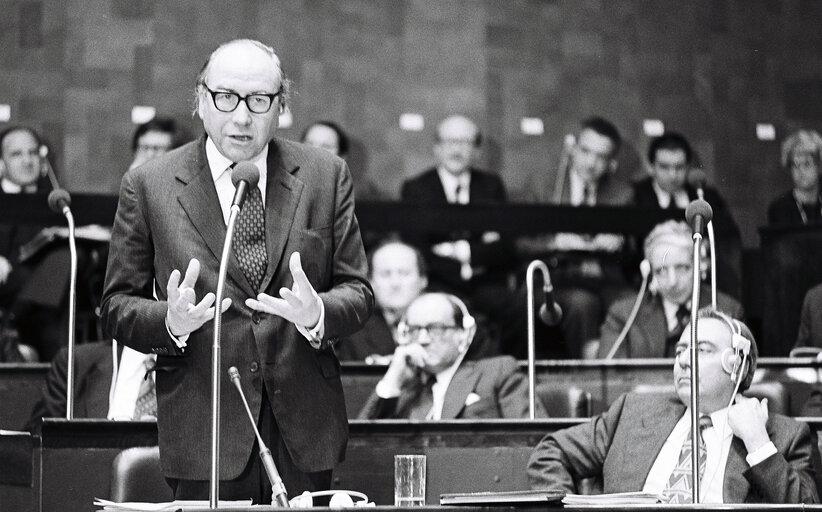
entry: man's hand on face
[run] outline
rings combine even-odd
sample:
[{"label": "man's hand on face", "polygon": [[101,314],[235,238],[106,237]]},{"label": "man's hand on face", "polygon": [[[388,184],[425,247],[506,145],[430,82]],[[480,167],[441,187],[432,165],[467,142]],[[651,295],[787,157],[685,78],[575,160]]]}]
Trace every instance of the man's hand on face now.
[{"label": "man's hand on face", "polygon": [[[167,297],[168,309],[166,319],[168,328],[173,335],[178,337],[187,335],[198,329],[206,322],[213,318],[215,313],[214,302],[216,298],[214,293],[210,292],[205,295],[201,301],[197,303],[194,288],[199,275],[200,265],[198,259],[191,259],[182,282],[180,282],[180,271],[176,269],[172,271],[167,284]],[[222,312],[226,311],[231,305],[231,298],[224,298],[222,305]]]},{"label": "man's hand on face", "polygon": [[742,440],[749,454],[771,441],[765,428],[768,417],[767,397],[762,399],[750,398],[737,394],[728,412],[728,423],[734,435]]},{"label": "man's hand on face", "polygon": [[418,343],[410,343],[397,346],[388,369],[383,379],[387,383],[396,388],[401,388],[402,385],[414,377],[419,369],[425,366],[426,351],[424,347]]}]

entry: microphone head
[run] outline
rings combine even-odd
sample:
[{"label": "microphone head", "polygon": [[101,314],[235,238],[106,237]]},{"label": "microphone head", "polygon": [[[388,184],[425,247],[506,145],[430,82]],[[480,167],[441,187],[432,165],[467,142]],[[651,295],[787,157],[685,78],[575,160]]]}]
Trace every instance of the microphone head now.
[{"label": "microphone head", "polygon": [[539,317],[542,323],[547,326],[552,327],[557,325],[561,322],[563,314],[561,307],[555,302],[552,304],[543,304],[539,311]]},{"label": "microphone head", "polygon": [[228,373],[230,377],[231,380],[239,380],[240,377],[238,369],[234,366],[233,366],[228,369]]},{"label": "microphone head", "polygon": [[643,259],[640,264],[640,270],[642,278],[643,279],[647,279],[651,272],[651,267],[650,263],[647,259]]},{"label": "microphone head", "polygon": [[237,187],[241,181],[247,181],[249,188],[256,187],[259,180],[259,171],[253,163],[246,161],[237,164],[233,169],[231,179],[235,187]]},{"label": "microphone head", "polygon": [[48,204],[51,210],[57,213],[62,213],[63,209],[71,204],[70,194],[64,189],[53,189],[48,196]]},{"label": "microphone head", "polygon": [[711,221],[713,213],[710,204],[701,199],[696,199],[690,203],[686,209],[685,215],[687,223],[693,227],[696,217],[701,217],[703,225],[704,225]]},{"label": "microphone head", "polygon": [[45,144],[39,146],[38,153],[40,157],[45,159],[48,155],[48,148]]},{"label": "microphone head", "polygon": [[688,183],[693,187],[699,189],[704,188],[707,181],[707,175],[703,170],[699,169],[692,169],[689,173],[687,179]]}]

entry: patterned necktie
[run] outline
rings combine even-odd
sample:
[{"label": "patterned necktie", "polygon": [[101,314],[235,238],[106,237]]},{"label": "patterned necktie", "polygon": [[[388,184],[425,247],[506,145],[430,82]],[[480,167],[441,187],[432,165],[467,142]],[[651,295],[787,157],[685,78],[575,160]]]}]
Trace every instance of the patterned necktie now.
[{"label": "patterned necktie", "polygon": [[[678,462],[671,474],[668,482],[662,494],[668,498],[668,503],[675,504],[693,503],[692,491],[693,487],[691,465],[692,445],[690,432],[684,442],[681,450]],[[699,471],[698,471],[700,482],[704,473],[706,465],[707,451],[703,436],[704,429],[711,427],[712,423],[710,416],[703,416],[699,418],[698,426],[699,430],[698,442],[699,456]]]},{"label": "patterned necktie", "polygon": [[265,242],[265,223],[261,193],[258,186],[254,186],[248,190],[244,204],[237,219],[236,232],[232,245],[241,268],[254,290],[259,291],[267,265],[267,260]]},{"label": "patterned necktie", "polygon": [[408,419],[423,420],[428,418],[434,404],[433,395],[433,385],[437,380],[431,375],[425,382],[421,382],[419,386],[419,393],[418,398],[409,410]]},{"label": "patterned necktie", "polygon": [[154,380],[149,372],[150,368],[154,365],[151,358],[147,357],[144,362],[146,373],[141,384],[134,410],[133,419],[139,420],[145,417],[157,417],[156,387]]},{"label": "patterned necktie", "polygon": [[684,304],[679,306],[675,314],[676,324],[671,331],[670,330],[666,339],[666,357],[674,357],[675,353],[675,346],[679,341],[684,330],[690,321],[690,309]]}]

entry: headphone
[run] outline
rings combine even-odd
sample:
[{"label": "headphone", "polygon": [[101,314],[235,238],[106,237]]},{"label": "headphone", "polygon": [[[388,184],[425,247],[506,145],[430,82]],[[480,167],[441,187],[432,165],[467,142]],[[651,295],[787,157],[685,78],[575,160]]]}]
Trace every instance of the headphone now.
[{"label": "headphone", "polygon": [[306,491],[301,494],[290,499],[289,504],[291,508],[310,508],[314,507],[314,497],[331,496],[328,507],[331,509],[335,509],[351,507],[357,507],[374,506],[369,501],[368,496],[361,492],[348,490],[326,490],[324,491],[316,491],[312,492]]},{"label": "headphone", "polygon": [[[466,305],[461,299],[454,295],[445,293],[429,293],[432,295],[438,295],[444,298],[460,311],[462,318],[462,323],[461,327],[464,332],[460,341],[460,350],[465,351],[472,340],[476,327],[476,320],[469,312]],[[407,343],[408,332],[409,328],[405,315],[398,325],[398,330],[399,336],[403,343]]]},{"label": "headphone", "polygon": [[742,324],[738,320],[731,318],[724,313],[714,310],[714,312],[729,328],[732,334],[732,348],[727,348],[723,351],[721,362],[723,370],[730,375],[732,381],[741,383],[745,375],[740,372],[744,367],[750,353],[752,341],[742,334]]}]

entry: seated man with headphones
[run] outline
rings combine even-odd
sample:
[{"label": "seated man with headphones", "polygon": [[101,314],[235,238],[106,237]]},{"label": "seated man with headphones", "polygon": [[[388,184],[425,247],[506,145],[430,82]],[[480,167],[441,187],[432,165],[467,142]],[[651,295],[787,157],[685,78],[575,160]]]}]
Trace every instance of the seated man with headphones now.
[{"label": "seated man with headphones", "polygon": [[[815,435],[806,424],[768,411],[767,399],[747,398],[739,394],[751,384],[756,367],[757,349],[749,329],[741,322],[713,309],[705,308],[698,312],[700,438],[699,443],[700,503],[818,503],[818,455]],[[586,423],[548,435],[540,441],[529,461],[528,476],[532,487],[576,492],[575,482],[583,478],[601,477],[604,493],[639,491],[657,494],[669,503],[690,503],[693,486],[691,478],[690,353],[690,329],[685,329],[676,347],[676,359],[673,367],[675,394],[626,394],[617,399],[606,412]]]},{"label": "seated man with headphones", "polygon": [[[424,293],[410,304],[398,328],[400,340],[388,369],[358,416],[362,419],[401,419],[430,420],[466,418],[524,418],[528,416],[528,390],[527,379],[518,369],[516,360],[509,356],[503,356],[477,360],[463,360],[476,332],[476,324],[463,302],[455,296],[443,293]],[[537,403],[536,416],[547,416],[541,404]]]},{"label": "seated man with headphones", "polygon": [[[691,299],[693,283],[693,246],[691,229],[685,222],[670,220],[659,224],[649,233],[644,242],[644,266],[650,266],[648,293],[621,298],[612,304],[601,327],[600,339],[597,358],[658,358],[673,357],[675,346],[686,324],[690,321]],[[735,299],[721,292],[717,292],[717,308],[740,320],[743,316],[743,306]],[[711,288],[703,284],[700,295],[700,308],[711,304]],[[633,322],[626,333],[622,333],[626,326],[637,301],[640,301]],[[622,338],[619,346],[613,350],[618,338]]]}]

